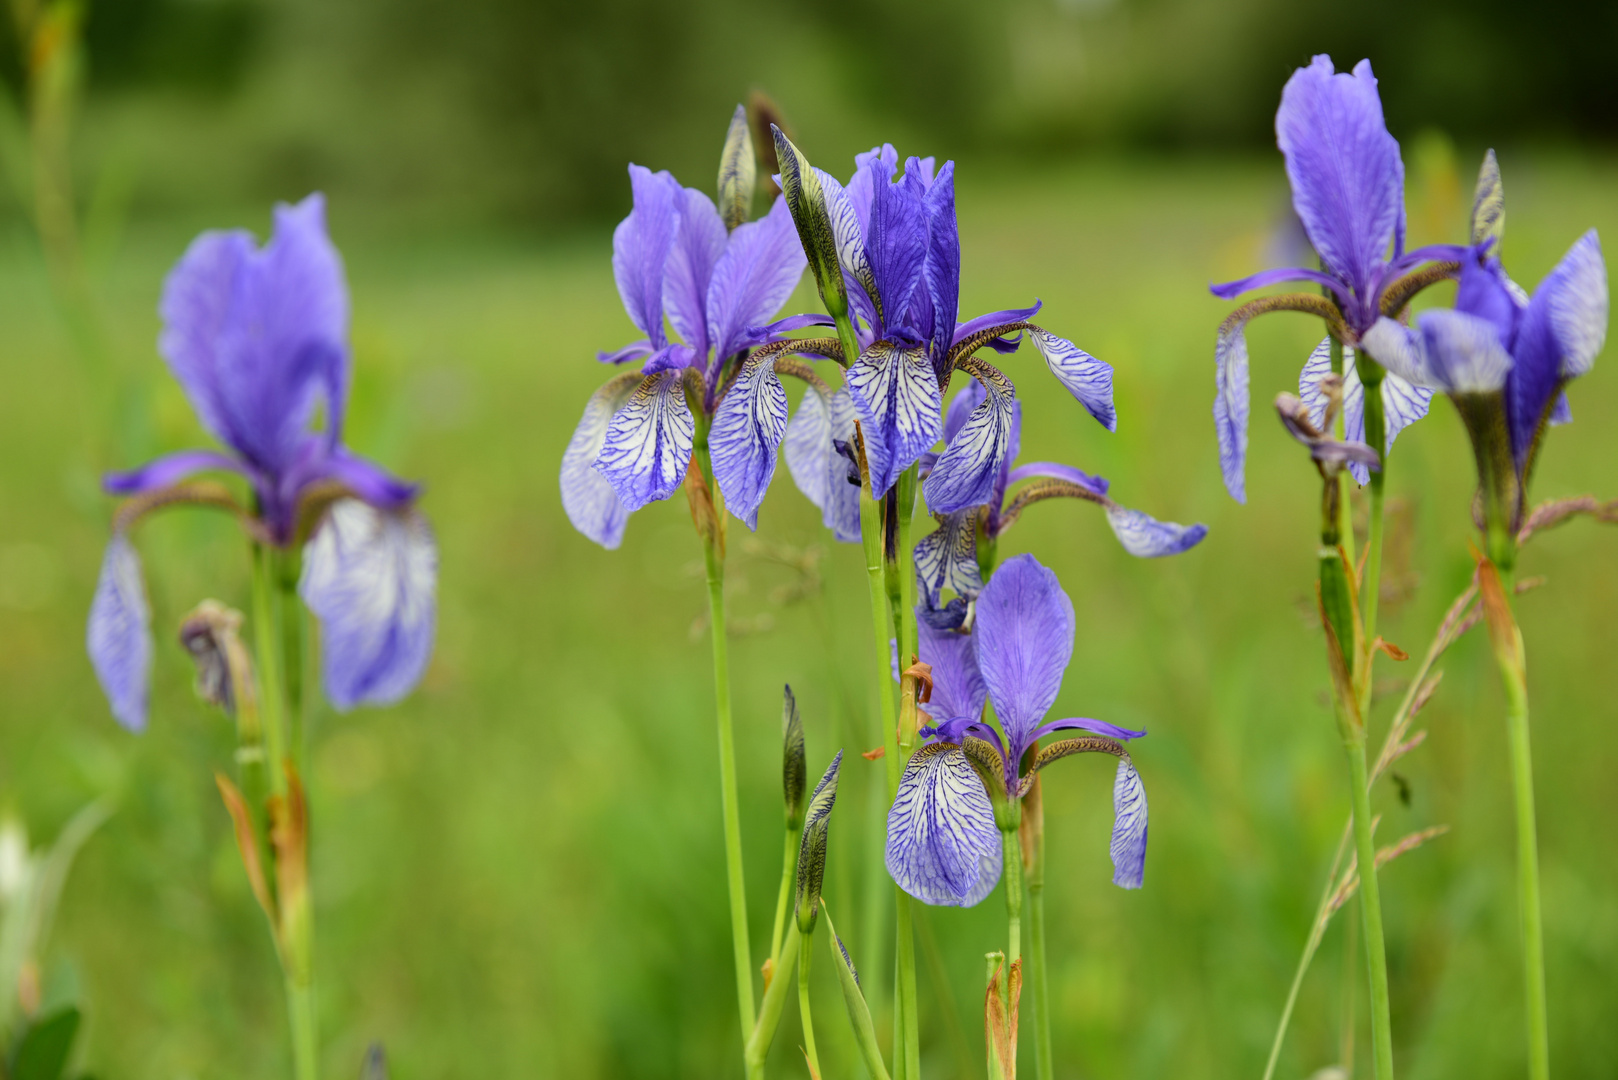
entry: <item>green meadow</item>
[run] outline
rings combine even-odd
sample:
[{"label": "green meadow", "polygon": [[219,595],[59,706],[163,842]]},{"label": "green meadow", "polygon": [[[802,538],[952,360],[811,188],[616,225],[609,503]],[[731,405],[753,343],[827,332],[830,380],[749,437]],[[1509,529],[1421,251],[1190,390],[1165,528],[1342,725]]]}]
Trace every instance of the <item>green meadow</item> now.
[{"label": "green meadow", "polygon": [[[327,1073],[353,1077],[368,1043],[383,1040],[397,1077],[739,1077],[700,547],[681,497],[635,514],[621,550],[607,553],[572,531],[557,500],[559,454],[604,370],[593,355],[635,337],[612,284],[609,225],[552,234],[425,231],[335,200],[329,215],[352,288],[355,386],[348,442],[424,484],[441,551],[439,643],[423,687],[396,709],[313,714],[309,766],[319,1002]],[[1302,317],[1266,318],[1251,327],[1254,403],[1247,506],[1222,490],[1211,421],[1214,329],[1229,308],[1204,287],[1263,266],[1287,203],[1275,157],[1106,159],[1030,173],[982,163],[960,173],[964,313],[1044,300],[1042,323],[1114,365],[1120,424],[1110,435],[1061,390],[1031,349],[1003,360],[1025,403],[1024,460],[1059,460],[1108,477],[1123,504],[1211,529],[1200,548],[1169,561],[1132,560],[1093,506],[1058,499],[1031,508],[1000,546],[1003,556],[1031,550],[1058,572],[1079,614],[1076,654],[1055,708],[1150,731],[1134,751],[1152,806],[1145,888],[1129,893],[1110,885],[1111,762],[1080,756],[1045,773],[1052,1004],[1058,1077],[1258,1078],[1349,805],[1313,596],[1317,477],[1268,408],[1323,332]],[[207,441],[155,350],[162,276],[202,226],[268,227],[268,205],[202,220],[136,219],[93,265],[102,359],[86,362],[59,314],[33,238],[14,215],[0,235],[0,802],[44,840],[90,798],[113,792],[117,812],[86,847],[67,886],[46,963],[46,991],[86,1003],[85,1068],[102,1080],[283,1077],[288,1067],[279,971],[211,776],[230,767],[233,733],[195,694],[177,623],[203,597],[247,606],[247,544],[230,519],[201,510],[162,514],[139,528],[158,641],[150,730],[131,736],[111,719],[83,652],[84,622],[114,504],[96,491],[97,472]],[[1397,1058],[1405,1079],[1520,1077],[1525,1059],[1504,703],[1482,629],[1443,658],[1444,681],[1416,725],[1428,738],[1373,790],[1382,843],[1438,823],[1451,831],[1383,870]],[[891,986],[880,887],[880,766],[857,755],[880,744],[861,553],[832,542],[782,466],[754,534],[729,521],[732,660],[751,932],[761,962],[780,874],[781,684],[795,690],[807,721],[810,773],[847,749],[824,895],[841,934],[879,1000]],[[1545,582],[1520,601],[1533,707],[1554,1064],[1563,1077],[1607,1075],[1618,1056],[1617,700],[1612,691],[1618,531],[1581,519],[1533,540],[1520,571]],[[1471,454],[1453,408],[1443,400],[1395,446],[1384,635],[1418,657],[1470,572]],[[1000,891],[974,910],[926,909],[918,930],[924,1067],[931,1078],[982,1075],[983,953],[1004,944]],[[1532,285],[1586,227],[1618,239],[1618,160],[1504,154],[1507,267]],[[1363,965],[1344,971],[1349,908],[1332,925],[1303,989],[1278,1076],[1299,1080],[1340,1059],[1345,1025],[1367,1072]],[[1611,350],[1571,392],[1575,423],[1548,439],[1534,495],[1618,494],[1618,367]],[[1411,177],[1412,242],[1460,237],[1477,147]],[[829,957],[817,955],[813,991],[826,1076],[860,1076]],[[805,1075],[792,1003],[771,1057],[775,1076]],[[1382,659],[1374,747],[1411,666]],[[816,308],[806,284],[788,310]]]}]

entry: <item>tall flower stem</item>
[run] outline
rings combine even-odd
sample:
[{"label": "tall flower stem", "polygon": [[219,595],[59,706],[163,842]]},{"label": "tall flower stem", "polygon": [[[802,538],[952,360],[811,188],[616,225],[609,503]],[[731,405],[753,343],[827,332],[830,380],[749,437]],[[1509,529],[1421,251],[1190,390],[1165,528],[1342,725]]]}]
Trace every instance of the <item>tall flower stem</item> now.
[{"label": "tall flower stem", "polygon": [[787,998],[787,988],[794,965],[797,961],[802,935],[788,932],[785,936],[779,961],[763,996],[756,1025],[749,1030],[745,1045],[744,1058],[747,1077],[751,1080],[764,1080],[766,1059]]},{"label": "tall flower stem", "polygon": [[1480,569],[1480,581],[1493,649],[1506,697],[1508,734],[1513,778],[1517,839],[1520,929],[1523,943],[1526,1024],[1529,1047],[1529,1080],[1549,1080],[1548,1015],[1537,844],[1537,834],[1524,647],[1511,607],[1512,575],[1510,569],[1495,572],[1486,562]]},{"label": "tall flower stem", "polygon": [[281,595],[276,583],[276,553],[266,545],[255,545],[252,554],[252,599],[255,657],[260,686],[259,705],[270,790],[275,795],[285,795],[286,777],[282,765],[287,753],[283,691],[285,685],[281,673],[283,639],[278,617]]},{"label": "tall flower stem", "polygon": [[[1385,370],[1362,351],[1357,354],[1356,366],[1363,389],[1365,440],[1383,459],[1378,467],[1369,472],[1369,497],[1365,588],[1360,604],[1366,642],[1374,641],[1377,631],[1383,539],[1386,460],[1385,408],[1381,391]],[[1361,689],[1361,710],[1363,715],[1369,704],[1371,679],[1366,674]]]},{"label": "tall flower stem", "polygon": [[1370,807],[1364,735],[1361,727],[1357,738],[1344,740],[1349,765],[1353,805],[1354,839],[1360,882],[1360,905],[1369,978],[1374,1074],[1377,1080],[1391,1080],[1393,1073],[1390,1008],[1384,939]]},{"label": "tall flower stem", "polygon": [[1002,831],[1005,897],[1008,923],[1008,945],[1006,959],[1008,969],[1021,958],[1021,920],[1023,905],[1023,885],[1021,853],[1017,830],[1015,828]]},{"label": "tall flower stem", "polygon": [[1046,961],[1044,888],[1045,842],[1042,819],[1041,786],[1037,775],[1023,803],[1024,824],[1022,833],[1025,883],[1027,891],[1029,926],[1028,983],[1032,993],[1036,1080],[1053,1080],[1053,1063],[1050,1028],[1047,965]]},{"label": "tall flower stem", "polygon": [[756,1015],[754,1003],[739,814],[739,804],[728,664],[728,640],[724,595],[724,558],[716,532],[723,512],[713,477],[705,437],[697,450],[713,501],[714,529],[704,535],[705,570],[708,589],[720,766],[722,811],[739,1016],[744,1040],[754,1028]]},{"label": "tall flower stem", "polygon": [[792,897],[799,843],[794,830],[788,828],[785,832],[782,879],[773,923],[771,950],[772,965],[778,965],[782,945],[786,916]]},{"label": "tall flower stem", "polygon": [[809,974],[812,939],[812,934],[801,932],[800,953],[798,960],[798,983],[800,1018],[804,1041],[804,1051],[813,1076],[817,1078],[821,1076],[813,1029],[809,988]]}]

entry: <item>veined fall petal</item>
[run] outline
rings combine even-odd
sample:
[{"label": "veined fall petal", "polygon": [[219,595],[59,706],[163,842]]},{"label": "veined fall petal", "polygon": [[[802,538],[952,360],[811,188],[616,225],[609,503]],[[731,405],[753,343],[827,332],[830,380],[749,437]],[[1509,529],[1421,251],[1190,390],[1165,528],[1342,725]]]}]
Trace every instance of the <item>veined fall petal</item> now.
[{"label": "veined fall petal", "polygon": [[873,496],[884,496],[899,475],[937,442],[942,434],[941,395],[932,365],[923,348],[904,349],[885,342],[876,342],[848,369],[846,382],[863,428],[867,461],[870,468]]},{"label": "veined fall petal", "polygon": [[1139,557],[1150,558],[1179,554],[1192,548],[1206,536],[1207,527],[1201,523],[1188,526],[1172,522],[1161,522],[1142,512],[1110,503],[1106,508],[1108,522],[1120,543],[1129,554]]},{"label": "veined fall petal", "polygon": [[130,731],[144,731],[147,721],[152,653],[151,612],[144,585],[139,557],[127,536],[120,532],[114,534],[106,549],[91,607],[87,631],[87,652],[116,720]]},{"label": "veined fall petal", "polygon": [[[1385,440],[1384,454],[1390,451],[1398,434],[1405,428],[1427,415],[1434,392],[1431,388],[1417,386],[1392,371],[1387,371],[1380,386],[1384,409]],[[1330,348],[1331,340],[1328,336],[1312,351],[1299,376],[1299,396],[1308,408],[1311,421],[1319,428],[1323,425],[1328,398],[1320,390],[1320,380],[1331,374]],[[1343,401],[1344,439],[1349,442],[1364,442],[1364,390],[1359,378],[1353,347],[1343,348]],[[1361,462],[1349,462],[1349,468],[1358,484],[1368,483],[1368,467]]]},{"label": "veined fall petal", "polygon": [[691,458],[696,425],[685,397],[680,370],[668,370],[644,377],[623,406],[612,417],[594,467],[611,483],[627,510],[634,511],[651,502],[667,498],[679,488]]},{"label": "veined fall petal", "polygon": [[786,391],[775,371],[773,356],[756,354],[743,363],[738,376],[715,415],[708,439],[714,474],[731,512],[756,531],[759,509],[776,468],[776,454],[786,432],[789,406]]},{"label": "veined fall petal", "polygon": [[932,469],[924,485],[928,508],[936,513],[946,514],[988,503],[994,499],[1007,458],[1015,411],[1015,390],[1009,379],[997,370],[976,360],[969,360],[974,378],[987,390],[983,398],[949,440],[944,452]]},{"label": "veined fall petal", "polygon": [[1054,375],[1084,406],[1094,418],[1110,431],[1116,431],[1117,418],[1113,400],[1113,372],[1110,366],[1080,349],[1071,342],[1041,329],[1031,327],[1027,332]]},{"label": "veined fall petal", "polygon": [[935,741],[920,748],[906,765],[887,821],[886,866],[894,881],[910,895],[930,905],[971,907],[983,900],[998,882],[1002,868],[1002,849],[992,807],[982,781],[959,746]]},{"label": "veined fall petal", "polygon": [[1239,503],[1245,503],[1245,460],[1249,439],[1250,383],[1248,351],[1245,336],[1245,318],[1234,315],[1225,320],[1219,328],[1215,351],[1216,373],[1216,393],[1213,408],[1222,475],[1229,494]]},{"label": "veined fall petal", "polygon": [[1142,887],[1148,830],[1148,806],[1143,784],[1130,758],[1124,755],[1119,761],[1114,783],[1114,802],[1115,818],[1110,847],[1110,852],[1115,869],[1113,880],[1116,885],[1130,890]]},{"label": "veined fall petal", "polygon": [[859,506],[860,489],[856,477],[851,480],[851,463],[836,450],[836,442],[848,443],[853,437],[856,409],[845,387],[828,394],[812,384],[805,392],[787,427],[784,442],[784,456],[796,486],[822,513],[823,523],[840,542],[853,543],[860,541]]},{"label": "veined fall petal", "polygon": [[942,590],[948,587],[961,597],[974,598],[983,586],[976,553],[977,507],[970,507],[953,513],[934,515],[939,526],[915,545],[914,552],[916,570],[926,592],[929,607],[938,607]]},{"label": "veined fall petal", "polygon": [[587,403],[582,417],[563,455],[560,476],[561,499],[568,517],[578,531],[609,550],[615,550],[621,542],[629,512],[606,477],[595,469],[594,464],[603,447],[611,419],[642,380],[640,372],[626,372],[615,377],[593,394]]},{"label": "veined fall petal", "polygon": [[326,518],[305,548],[299,594],[321,625],[323,683],[327,697],[336,709],[345,711],[361,704],[388,705],[405,697],[421,678],[432,652],[436,619],[437,548],[427,520],[413,509],[383,512],[357,499],[342,499],[332,505]]}]

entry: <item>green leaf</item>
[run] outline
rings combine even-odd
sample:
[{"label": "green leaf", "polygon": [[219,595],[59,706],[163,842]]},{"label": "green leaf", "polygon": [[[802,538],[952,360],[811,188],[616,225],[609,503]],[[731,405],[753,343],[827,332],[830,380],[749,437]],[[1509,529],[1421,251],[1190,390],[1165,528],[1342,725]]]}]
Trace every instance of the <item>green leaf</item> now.
[{"label": "green leaf", "polygon": [[733,230],[750,218],[756,182],[756,160],[749,123],[745,106],[738,105],[731,121],[722,153],[718,177],[718,203],[721,215],[727,230]]},{"label": "green leaf", "polygon": [[16,1052],[15,1062],[10,1074],[10,1080],[60,1080],[71,1050],[80,1020],[79,1010],[70,1006],[53,1013],[30,1027],[24,1034]]},{"label": "green leaf", "polygon": [[795,912],[797,925],[802,934],[812,934],[818,914],[820,895],[824,876],[830,816],[835,800],[843,751],[839,751],[810,798],[805,821],[797,867]]}]

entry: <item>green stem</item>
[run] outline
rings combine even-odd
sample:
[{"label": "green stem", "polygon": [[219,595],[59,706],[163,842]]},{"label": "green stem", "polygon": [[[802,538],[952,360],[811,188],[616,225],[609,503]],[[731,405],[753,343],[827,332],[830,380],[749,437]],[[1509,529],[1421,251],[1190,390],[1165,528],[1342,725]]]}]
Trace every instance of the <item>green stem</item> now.
[{"label": "green stem", "polygon": [[1045,916],[1043,871],[1045,842],[1042,829],[1035,842],[1035,860],[1027,875],[1030,947],[1028,961],[1028,983],[1032,994],[1036,1079],[1053,1080],[1053,1058],[1051,1042],[1045,936]]},{"label": "green stem", "polygon": [[1005,897],[1008,922],[1007,970],[1021,958],[1021,918],[1023,902],[1023,889],[1021,853],[1017,830],[1002,830]]},{"label": "green stem", "polygon": [[1346,828],[1327,876],[1325,886],[1317,906],[1309,937],[1295,972],[1272,1045],[1262,1080],[1271,1080],[1274,1074],[1287,1030],[1307,971],[1328,926],[1330,901],[1335,891],[1338,872],[1350,838],[1351,828]]},{"label": "green stem", "polygon": [[812,947],[812,932],[800,932],[800,953],[798,965],[798,983],[801,1026],[805,1042],[804,1051],[813,1075],[818,1080],[821,1076],[813,1030],[809,989],[809,972]]},{"label": "green stem", "polygon": [[800,844],[794,830],[788,828],[785,832],[785,839],[782,878],[778,894],[778,900],[773,925],[771,952],[772,961],[778,966],[782,944],[786,915],[792,895],[795,881],[796,861]]},{"label": "green stem", "polygon": [[285,979],[293,1046],[294,1074],[297,1080],[315,1080],[318,1076],[318,1041],[313,982],[301,982],[289,973]]},{"label": "green stem", "polygon": [[[1363,729],[1359,736],[1345,741],[1351,779],[1355,846],[1360,884],[1360,901],[1370,988],[1370,1003],[1374,1074],[1377,1080],[1391,1080],[1393,1073],[1390,1010],[1384,939],[1369,799],[1367,769]],[[1340,708],[1346,708],[1348,703],[1340,703]]]},{"label": "green stem", "polygon": [[286,712],[287,752],[301,776],[305,757],[305,635],[307,619],[301,600],[297,593],[297,554],[292,552],[279,552],[275,564],[278,589],[278,615],[281,621],[285,691],[284,704]]},{"label": "green stem", "polygon": [[895,1057],[895,1074],[909,1080],[920,1080],[919,1036],[919,1020],[912,909],[910,896],[895,885],[896,921]]},{"label": "green stem", "polygon": [[[1521,665],[1521,635],[1516,636],[1516,658],[1497,648],[1496,656],[1507,700],[1507,720],[1512,766],[1518,847],[1519,904],[1525,979],[1525,1006],[1529,1053],[1529,1080],[1549,1080],[1548,1015],[1537,844],[1536,818],[1525,668]],[[1509,572],[1502,572],[1503,585],[1509,598],[1512,586]]]},{"label": "green stem", "polygon": [[[1383,538],[1386,460],[1381,468],[1369,471],[1369,504],[1365,587],[1361,607],[1365,638],[1368,644],[1376,639],[1377,632]],[[1380,368],[1371,360],[1362,357],[1359,366],[1361,379],[1365,389],[1364,412],[1366,443],[1382,453],[1385,449],[1385,425],[1380,376],[1372,381],[1366,381],[1367,370],[1374,367],[1380,375]],[[1362,690],[1362,716],[1369,701],[1369,678]]]},{"label": "green stem", "polygon": [[[1340,541],[1351,565],[1356,565],[1355,537],[1353,529],[1350,496],[1353,489],[1353,478],[1344,470],[1338,474],[1337,481],[1339,491]],[[1334,335],[1330,340],[1330,361],[1332,373],[1344,375],[1344,347]],[[1334,424],[1333,436],[1340,440],[1344,438],[1345,423],[1341,410]],[[1350,646],[1345,642],[1345,653]]]},{"label": "green stem", "polygon": [[275,552],[266,546],[255,544],[252,557],[252,598],[255,656],[259,685],[259,711],[263,734],[270,791],[276,795],[285,795],[287,783],[283,765],[287,751],[280,649],[282,637],[279,627],[279,590],[273,581]]},{"label": "green stem", "polygon": [[763,1080],[766,1058],[781,1016],[793,967],[797,963],[802,934],[788,933],[785,937],[779,963],[764,994],[755,1026],[751,1028],[745,1045],[744,1062],[749,1080]]},{"label": "green stem", "polygon": [[704,546],[709,601],[720,764],[722,808],[735,970],[741,1031],[745,1034],[754,1029],[755,1017],[738,802],[735,753],[728,667],[728,650],[723,587],[723,558],[711,539]]}]

